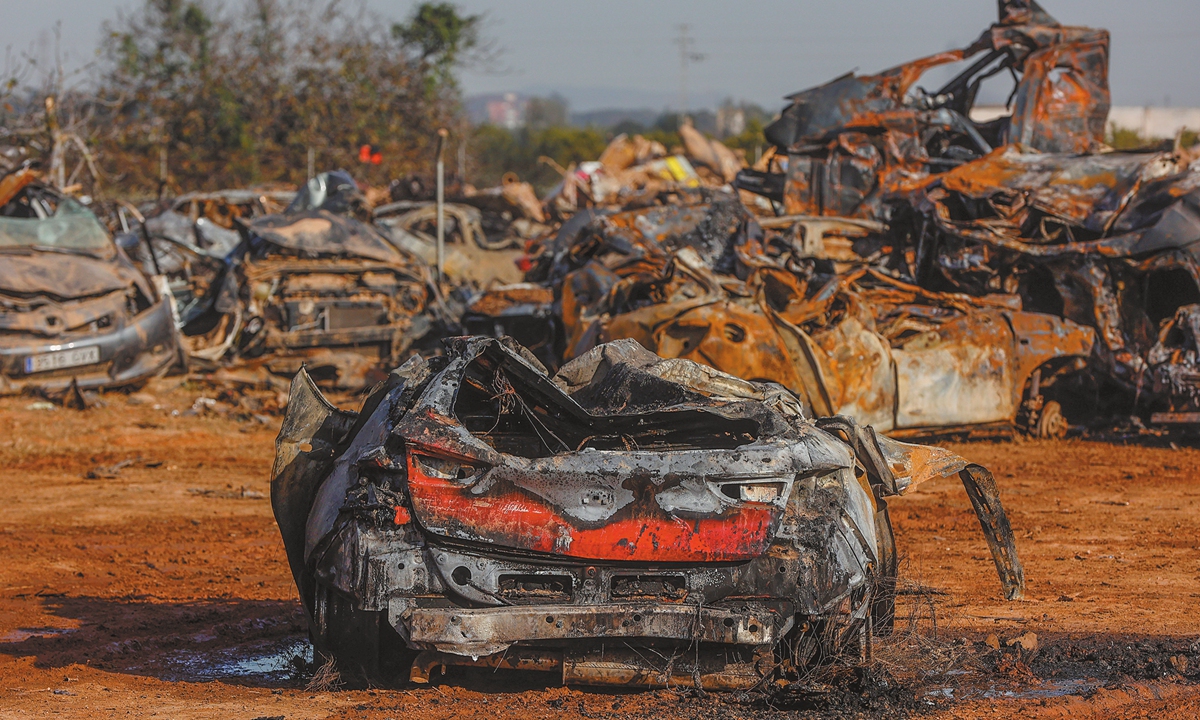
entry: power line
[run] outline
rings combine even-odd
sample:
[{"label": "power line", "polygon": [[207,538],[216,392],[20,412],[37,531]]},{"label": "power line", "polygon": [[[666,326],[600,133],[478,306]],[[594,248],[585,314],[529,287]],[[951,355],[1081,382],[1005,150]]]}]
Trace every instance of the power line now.
[{"label": "power line", "polygon": [[704,55],[693,51],[695,40],[689,33],[689,27],[686,23],[678,25],[679,35],[675,42],[679,46],[681,67],[680,72],[680,90],[679,119],[680,123],[684,122],[688,111],[688,90],[687,85],[688,67],[691,62],[698,62],[704,60]]}]

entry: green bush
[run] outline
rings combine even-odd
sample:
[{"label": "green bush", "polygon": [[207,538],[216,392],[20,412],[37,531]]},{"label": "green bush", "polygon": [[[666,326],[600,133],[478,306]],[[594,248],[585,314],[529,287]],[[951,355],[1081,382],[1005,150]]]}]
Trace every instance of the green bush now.
[{"label": "green bush", "polygon": [[467,180],[478,187],[496,186],[505,172],[514,172],[523,180],[530,182],[540,194],[546,192],[559,182],[561,177],[557,171],[538,159],[544,156],[550,158],[565,169],[572,163],[598,159],[610,138],[600,129],[555,126],[538,129],[524,128],[512,131],[492,125],[484,125],[475,129],[468,143],[469,153],[473,160]]}]

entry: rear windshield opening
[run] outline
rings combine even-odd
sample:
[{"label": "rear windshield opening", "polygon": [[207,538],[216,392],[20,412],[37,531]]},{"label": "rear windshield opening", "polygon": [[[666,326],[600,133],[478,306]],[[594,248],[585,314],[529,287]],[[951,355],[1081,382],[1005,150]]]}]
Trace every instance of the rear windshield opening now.
[{"label": "rear windshield opening", "polygon": [[553,417],[543,405],[531,405],[514,387],[505,372],[486,358],[481,357],[470,364],[465,373],[456,399],[455,414],[468,431],[486,442],[499,452],[530,458],[546,457],[556,453],[576,449],[570,443],[574,435],[559,417]]},{"label": "rear windshield opening", "polygon": [[754,442],[760,433],[758,423],[749,419],[731,419],[698,409],[682,409],[623,416],[604,416],[582,419],[511,376],[486,357],[480,357],[468,366],[459,390],[454,410],[457,417],[467,430],[500,452],[530,458],[537,458],[587,449],[632,451],[647,450],[732,449]]}]

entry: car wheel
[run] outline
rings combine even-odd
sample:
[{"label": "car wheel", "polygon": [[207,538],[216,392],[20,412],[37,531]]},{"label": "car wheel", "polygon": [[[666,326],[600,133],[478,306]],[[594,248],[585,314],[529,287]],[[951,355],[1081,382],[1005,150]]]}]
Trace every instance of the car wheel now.
[{"label": "car wheel", "polygon": [[1065,437],[1069,426],[1065,417],[1062,412],[1061,405],[1056,401],[1047,401],[1041,411],[1037,426],[1037,437],[1048,439],[1060,439]]},{"label": "car wheel", "polygon": [[332,660],[342,685],[348,688],[383,687],[401,685],[407,682],[412,662],[416,655],[388,623],[384,612],[366,611],[355,607],[353,600],[336,590],[317,584],[315,595],[315,622],[311,632],[317,665]]}]

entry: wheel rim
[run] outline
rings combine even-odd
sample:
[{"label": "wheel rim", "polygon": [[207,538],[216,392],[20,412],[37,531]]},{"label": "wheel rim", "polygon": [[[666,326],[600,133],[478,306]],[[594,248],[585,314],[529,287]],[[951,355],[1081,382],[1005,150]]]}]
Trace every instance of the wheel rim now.
[{"label": "wheel rim", "polygon": [[1060,404],[1054,401],[1050,401],[1044,406],[1038,425],[1040,438],[1059,439],[1066,435],[1068,428],[1068,424],[1062,414]]}]

